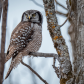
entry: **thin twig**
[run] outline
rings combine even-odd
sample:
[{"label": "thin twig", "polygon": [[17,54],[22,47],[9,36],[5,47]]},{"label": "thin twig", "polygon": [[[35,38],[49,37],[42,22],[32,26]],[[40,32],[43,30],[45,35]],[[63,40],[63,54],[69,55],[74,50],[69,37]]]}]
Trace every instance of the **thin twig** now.
[{"label": "thin twig", "polygon": [[57,14],[67,17],[68,15],[69,14],[65,14],[61,12],[57,11],[56,10],[56,14]]},{"label": "thin twig", "polygon": [[56,58],[53,58],[53,64],[55,67]]},{"label": "thin twig", "polygon": [[55,70],[55,66],[56,58],[53,58],[53,65],[52,65]]},{"label": "thin twig", "polygon": [[26,64],[22,61],[21,62],[22,64],[30,69],[34,74],[38,76],[40,80],[42,80],[45,84],[49,84],[45,81],[47,80],[45,80],[35,71],[28,65]]},{"label": "thin twig", "polygon": [[61,27],[67,22],[67,21],[69,17],[69,15],[62,25],[58,26]]},{"label": "thin twig", "polygon": [[56,3],[65,9],[68,10],[68,9],[61,4],[56,0],[55,1]]},{"label": "thin twig", "polygon": [[38,3],[34,0],[29,0],[33,2],[38,6],[42,8],[45,8],[40,4]]},{"label": "thin twig", "polygon": [[56,74],[57,74],[58,78],[60,78],[59,75],[59,67],[56,67],[55,64],[56,60],[57,59],[53,58],[53,65],[52,65],[54,69]]}]

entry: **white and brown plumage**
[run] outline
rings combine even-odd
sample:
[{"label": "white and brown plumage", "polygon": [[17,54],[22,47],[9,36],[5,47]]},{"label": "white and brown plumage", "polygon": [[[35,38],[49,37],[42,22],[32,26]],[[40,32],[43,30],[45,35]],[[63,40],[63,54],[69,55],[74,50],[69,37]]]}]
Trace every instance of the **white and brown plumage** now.
[{"label": "white and brown plumage", "polygon": [[13,68],[17,66],[20,62],[22,59],[22,57],[28,55],[29,52],[37,52],[39,49],[41,45],[42,39],[42,18],[43,20],[41,13],[39,11],[35,10],[29,10],[23,13],[21,22],[19,23],[13,31],[11,36],[9,48],[8,47],[6,58],[5,63],[12,57],[11,65],[10,66],[6,76],[5,79],[8,77]]}]

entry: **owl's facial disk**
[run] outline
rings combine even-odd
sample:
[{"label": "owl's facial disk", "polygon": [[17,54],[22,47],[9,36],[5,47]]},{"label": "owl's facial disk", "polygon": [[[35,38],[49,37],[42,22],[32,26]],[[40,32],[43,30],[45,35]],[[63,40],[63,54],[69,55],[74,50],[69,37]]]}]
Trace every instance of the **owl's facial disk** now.
[{"label": "owl's facial disk", "polygon": [[24,21],[36,23],[41,23],[41,25],[43,21],[43,17],[41,13],[42,12],[40,12],[36,10],[28,10],[24,12],[22,16],[22,20],[20,21],[23,21],[24,23]]},{"label": "owl's facial disk", "polygon": [[32,19],[32,16],[28,14],[25,14],[26,18],[28,21]]},{"label": "owl's facial disk", "polygon": [[23,21],[34,22],[40,23],[39,18],[39,17],[38,13],[34,13],[28,14],[24,13]]}]

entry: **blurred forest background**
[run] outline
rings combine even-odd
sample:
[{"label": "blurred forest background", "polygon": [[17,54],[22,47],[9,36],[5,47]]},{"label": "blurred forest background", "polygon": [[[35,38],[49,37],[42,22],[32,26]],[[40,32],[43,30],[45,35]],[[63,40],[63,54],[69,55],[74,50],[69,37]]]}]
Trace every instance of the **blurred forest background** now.
[{"label": "blurred forest background", "polygon": [[[24,11],[33,9],[38,10],[43,14],[43,18],[42,33],[43,38],[41,47],[39,51],[37,52],[50,53],[55,53],[57,54],[56,50],[54,48],[53,43],[49,34],[49,31],[47,29],[47,25],[45,13],[44,9],[43,0],[8,0],[8,6],[7,23],[6,34],[6,38],[5,53],[6,53],[9,43],[11,34],[13,30],[18,24],[21,20],[22,15]],[[59,80],[56,75],[52,66],[53,62],[53,59],[51,58],[45,58],[41,57],[35,58],[37,57],[31,57],[25,56],[24,58],[24,62],[28,64],[37,72],[38,72],[38,74],[50,84],[60,84],[59,81]],[[38,77],[31,72],[28,68],[21,64],[19,64],[17,68],[13,69],[10,75],[3,83],[4,84],[44,84]],[[72,54],[70,40],[70,38],[68,34],[68,32],[69,22],[68,22],[63,26],[61,27],[61,31],[64,38],[66,42],[66,43],[68,46],[70,57]],[[57,14],[57,17],[59,25],[61,25],[66,19],[66,17]],[[58,10],[63,13],[67,13],[67,11],[55,3],[56,10]],[[4,78],[8,70],[11,60],[9,60],[5,65],[4,76]],[[66,7],[66,0],[59,0],[58,2],[60,3]],[[1,39],[1,26],[2,22],[0,20],[0,41]],[[56,62],[56,66],[59,66],[59,64],[60,63]]]}]

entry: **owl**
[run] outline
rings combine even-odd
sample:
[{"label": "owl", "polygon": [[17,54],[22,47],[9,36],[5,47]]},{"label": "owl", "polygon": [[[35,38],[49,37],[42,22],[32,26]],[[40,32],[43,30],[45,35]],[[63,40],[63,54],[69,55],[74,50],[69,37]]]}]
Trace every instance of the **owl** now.
[{"label": "owl", "polygon": [[11,57],[12,59],[9,69],[5,78],[6,79],[9,75],[13,68],[14,68],[21,62],[22,58],[22,57],[26,56],[31,52],[37,52],[39,49],[41,45],[42,39],[42,22],[43,18],[41,13],[39,11],[35,10],[28,10],[23,13],[21,21],[16,27],[13,31],[11,35],[10,42],[7,52],[6,58],[5,60],[5,64]]}]

